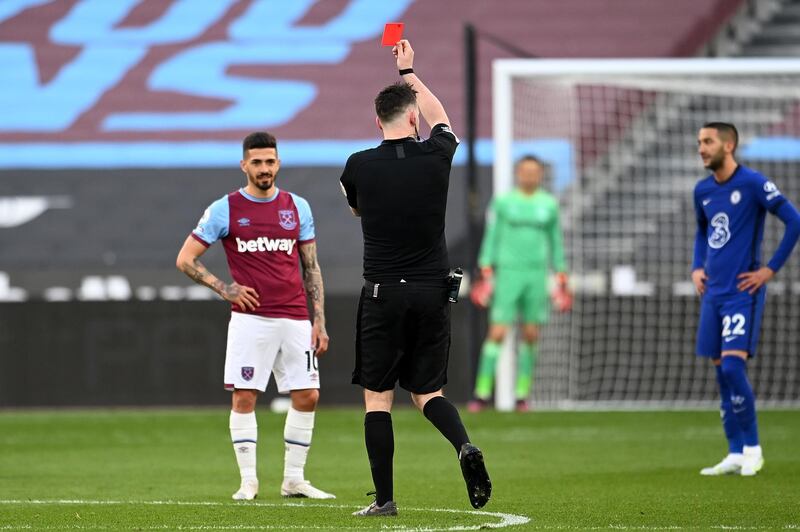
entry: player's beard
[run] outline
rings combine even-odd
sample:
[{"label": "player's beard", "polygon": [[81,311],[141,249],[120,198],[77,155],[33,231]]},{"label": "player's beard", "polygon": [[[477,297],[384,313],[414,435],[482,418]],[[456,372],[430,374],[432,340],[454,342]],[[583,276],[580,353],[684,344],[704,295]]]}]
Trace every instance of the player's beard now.
[{"label": "player's beard", "polygon": [[712,171],[716,171],[723,166],[725,155],[723,150],[719,150],[719,151],[711,156],[705,164],[705,168]]},{"label": "player's beard", "polygon": [[[250,181],[254,186],[260,190],[265,191],[269,191],[273,186],[275,180],[273,174],[261,174],[254,176],[249,176]],[[266,180],[260,181],[261,178],[267,178]]]}]

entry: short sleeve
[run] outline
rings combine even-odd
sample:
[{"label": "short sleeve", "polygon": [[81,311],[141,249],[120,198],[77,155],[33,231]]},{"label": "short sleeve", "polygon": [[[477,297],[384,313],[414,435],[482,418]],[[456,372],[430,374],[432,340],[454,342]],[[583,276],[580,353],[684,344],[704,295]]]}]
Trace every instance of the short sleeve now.
[{"label": "short sleeve", "polygon": [[353,168],[352,155],[347,161],[340,180],[340,185],[343,193],[347,199],[348,205],[354,209],[358,209],[357,198],[357,194],[355,184],[355,177],[353,174]]},{"label": "short sleeve", "polygon": [[458,137],[454,134],[449,125],[441,123],[436,125],[432,128],[430,138],[423,142],[435,151],[440,151],[447,155],[451,160],[454,155],[459,142]]},{"label": "short sleeve", "polygon": [[755,194],[759,202],[765,209],[774,214],[786,200],[776,185],[763,176],[759,175],[755,181]]},{"label": "short sleeve", "polygon": [[209,246],[218,240],[227,236],[229,229],[229,210],[228,197],[224,196],[211,204],[205,211],[192,233],[193,237],[204,245]]},{"label": "short sleeve", "polygon": [[312,212],[308,201],[303,198],[292,193],[291,194],[297,208],[300,222],[300,227],[299,242],[308,242],[315,239],[315,230]]}]

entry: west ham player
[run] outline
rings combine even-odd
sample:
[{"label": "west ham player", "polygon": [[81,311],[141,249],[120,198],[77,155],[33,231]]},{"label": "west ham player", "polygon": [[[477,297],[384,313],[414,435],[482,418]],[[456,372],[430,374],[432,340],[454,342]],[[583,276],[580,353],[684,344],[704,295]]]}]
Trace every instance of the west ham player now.
[{"label": "west ham player", "polygon": [[[731,123],[714,122],[703,125],[698,134],[698,150],[705,167],[713,173],[699,182],[693,191],[697,226],[691,279],[702,298],[697,340],[697,354],[711,359],[715,367],[720,391],[722,424],[729,444],[729,454],[718,464],[701,470],[701,475],[717,475],[739,473],[744,476],[753,476],[762,468],[764,461],[759,442],[753,391],[747,377],[746,361],[755,356],[766,292],[766,285],[788,258],[800,234],[800,214],[772,182],[756,171],[738,164],[734,158],[739,133]],[[761,265],[761,251],[766,211],[778,216],[786,226],[784,235],[774,255],[766,265]]]},{"label": "west ham player", "polygon": [[[229,427],[241,478],[241,487],[232,497],[238,500],[251,500],[257,496],[256,453],[257,431],[255,408],[258,393],[265,391],[271,372],[281,393],[290,392],[291,404],[284,426],[285,453],[284,478],[280,493],[285,496],[326,499],[335,497],[312,486],[304,477],[304,468],[312,437],[315,409],[319,396],[319,372],[316,358],[327,350],[329,340],[325,327],[323,281],[317,259],[313,218],[308,202],[297,195],[278,189],[275,182],[280,165],[275,137],[266,132],[254,132],[244,139],[241,169],[247,177],[247,185],[212,203],[184,244],[177,257],[177,267],[197,283],[209,287],[233,305],[228,333],[224,378],[225,388],[233,392]],[[228,285],[208,271],[198,258],[217,240],[222,241],[233,282]],[[306,293],[313,303],[313,325],[309,322]],[[303,264],[303,280],[300,275],[299,263]]]}]

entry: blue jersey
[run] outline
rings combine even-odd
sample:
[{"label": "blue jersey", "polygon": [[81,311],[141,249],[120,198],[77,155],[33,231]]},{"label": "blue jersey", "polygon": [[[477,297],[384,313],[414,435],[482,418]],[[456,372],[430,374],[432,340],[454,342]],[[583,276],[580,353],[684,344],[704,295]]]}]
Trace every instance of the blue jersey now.
[{"label": "blue jersey", "polygon": [[[738,274],[761,268],[761,247],[767,210],[775,215],[787,201],[774,183],[755,170],[739,165],[729,179],[723,183],[718,183],[712,174],[699,182],[694,189],[694,203],[698,226],[695,248],[693,269],[705,268],[706,277],[706,294],[712,296],[737,294]],[[779,269],[787,257],[777,257],[778,253],[768,266],[775,271]]]}]

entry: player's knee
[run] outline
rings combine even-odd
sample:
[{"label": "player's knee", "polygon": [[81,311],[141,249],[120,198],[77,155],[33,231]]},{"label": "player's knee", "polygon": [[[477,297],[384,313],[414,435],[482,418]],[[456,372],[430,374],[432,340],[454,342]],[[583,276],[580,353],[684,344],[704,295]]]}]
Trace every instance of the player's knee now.
[{"label": "player's knee", "polygon": [[292,407],[296,410],[308,412],[315,410],[316,407],[319,400],[319,389],[306,389],[304,390],[300,390],[292,391],[291,395]]},{"label": "player's knee", "polygon": [[488,339],[493,342],[498,343],[502,342],[505,338],[506,332],[506,328],[502,326],[492,325],[489,330]]},{"label": "player's knee", "polygon": [[255,410],[257,396],[257,392],[250,390],[235,390],[232,395],[232,411],[239,413],[249,413]]},{"label": "player's knee", "polygon": [[734,376],[736,372],[732,367],[728,365],[723,363],[721,366],[723,376],[725,379],[729,379],[730,377]]},{"label": "player's knee", "polygon": [[530,328],[526,327],[523,332],[523,338],[525,342],[530,343],[536,343],[539,339],[539,335],[538,328]]},{"label": "player's knee", "polygon": [[721,363],[721,370],[724,377],[729,381],[738,377],[739,374],[743,372],[744,366],[742,362],[743,358],[733,355],[723,356]]}]

